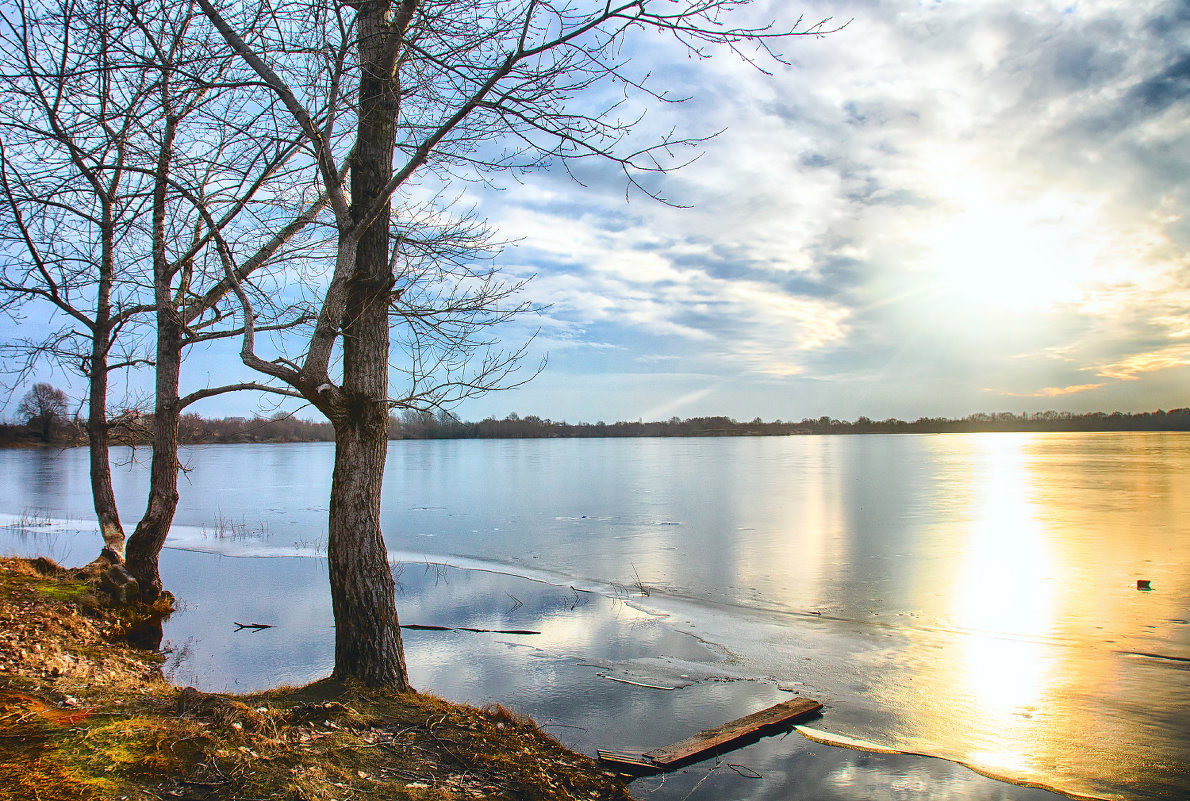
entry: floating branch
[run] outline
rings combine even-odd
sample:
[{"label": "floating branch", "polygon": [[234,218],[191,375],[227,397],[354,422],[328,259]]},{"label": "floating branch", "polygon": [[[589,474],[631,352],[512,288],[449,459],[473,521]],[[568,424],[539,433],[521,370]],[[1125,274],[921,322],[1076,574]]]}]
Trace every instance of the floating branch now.
[{"label": "floating branch", "polygon": [[798,698],[786,701],[752,714],[707,730],[674,744],[642,753],[597,750],[600,761],[636,771],[669,771],[682,764],[718,751],[733,749],[758,736],[762,731],[789,724],[797,720],[819,712],[823,704],[810,699]]},{"label": "floating branch", "polygon": [[476,633],[491,633],[511,635],[540,635],[541,631],[515,629],[497,630],[469,627],[453,627],[434,625],[410,624],[402,624],[400,628],[409,630],[430,631],[464,631]]},{"label": "floating branch", "polygon": [[254,623],[244,624],[232,621],[237,628],[236,631],[247,629],[257,630],[257,631],[274,627],[272,624],[266,624]]}]

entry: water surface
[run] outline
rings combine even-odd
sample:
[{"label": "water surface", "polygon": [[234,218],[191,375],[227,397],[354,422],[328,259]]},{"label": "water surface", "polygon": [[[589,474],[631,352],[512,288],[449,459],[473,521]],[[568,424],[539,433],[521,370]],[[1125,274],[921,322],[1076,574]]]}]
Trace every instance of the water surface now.
[{"label": "water surface", "polygon": [[[403,621],[526,620],[544,632],[532,641],[421,632],[407,634],[410,668],[418,685],[473,702],[511,699],[557,727],[554,734],[589,751],[631,720],[647,719],[652,737],[672,739],[799,692],[828,704],[812,728],[897,750],[945,757],[992,775],[1094,796],[1180,798],[1190,795],[1190,586],[1190,435],[1134,434],[1010,434],[694,439],[393,442],[390,447],[383,520],[388,547],[401,567]],[[289,614],[283,652],[258,652],[265,634],[229,641],[245,655],[215,656],[198,608],[177,615],[166,635],[191,658],[178,661],[179,680],[238,688],[326,675],[330,633],[323,580],[293,577],[292,570],[320,577],[332,446],[301,444],[190,447],[173,545],[230,555],[288,555],[297,559],[220,559],[220,582],[247,569],[261,585],[259,614]],[[815,773],[844,797],[865,798],[896,776],[918,776],[920,798],[961,777],[964,797],[1021,797],[1028,791],[963,773],[935,775],[946,762],[916,760],[899,768],[873,761],[912,758],[872,754],[841,763],[824,746],[782,738],[746,748],[768,778],[756,786],[727,768],[697,775],[700,797],[727,780],[737,797],[788,797],[797,777]],[[50,517],[87,517],[87,467],[83,451],[0,451],[4,513],[43,508]],[[146,470],[131,463],[117,471],[117,493],[127,518],[143,496]],[[213,581],[185,568],[168,580],[182,598],[200,598]],[[676,782],[655,791],[678,799],[691,789]],[[679,689],[661,691],[613,682],[604,676]],[[498,572],[449,571],[431,563]],[[1153,592],[1137,592],[1137,579],[1151,580]],[[162,570],[181,560],[201,557],[172,554]]]}]

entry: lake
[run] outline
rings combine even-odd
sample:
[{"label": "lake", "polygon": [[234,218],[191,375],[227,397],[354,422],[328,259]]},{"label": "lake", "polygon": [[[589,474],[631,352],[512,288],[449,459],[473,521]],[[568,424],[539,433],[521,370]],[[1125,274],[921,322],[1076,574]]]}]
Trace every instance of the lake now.
[{"label": "lake", "polygon": [[[582,750],[658,745],[799,693],[825,702],[825,713],[795,734],[769,739],[666,780],[641,779],[631,789],[644,798],[1042,798],[1048,792],[996,782],[986,776],[1102,798],[1185,798],[1190,786],[1190,435],[1176,433],[815,436],[769,438],[423,441],[390,442],[382,524],[400,587],[399,609],[405,623],[541,631],[527,636],[410,631],[404,636],[414,685],[454,699],[507,705],[535,716],[552,734]],[[166,625],[174,680],[207,688],[240,690],[307,681],[330,672],[331,626],[322,553],[333,446],[326,444],[197,446],[185,449],[182,499],[161,570],[181,609]],[[0,450],[7,551],[47,550],[62,561],[87,561],[99,542],[90,518],[86,453],[72,450]],[[120,452],[115,487],[129,529],[142,508],[146,481],[146,451]],[[231,621],[275,623],[276,629],[236,633]]]}]

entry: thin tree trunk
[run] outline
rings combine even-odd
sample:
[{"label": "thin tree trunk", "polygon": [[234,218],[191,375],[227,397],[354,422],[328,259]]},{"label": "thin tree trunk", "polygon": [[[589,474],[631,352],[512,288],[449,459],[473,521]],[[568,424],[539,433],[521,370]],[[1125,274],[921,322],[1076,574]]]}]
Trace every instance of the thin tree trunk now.
[{"label": "thin tree trunk", "polygon": [[88,433],[91,486],[94,506],[104,544],[104,550],[123,559],[125,551],[125,534],[120,521],[112,484],[108,422],[106,412],[108,396],[109,363],[108,355],[112,340],[111,297],[115,271],[114,256],[114,225],[112,218],[111,204],[104,198],[100,244],[101,254],[99,282],[96,300],[96,314],[92,330],[89,384]]},{"label": "thin tree trunk", "polygon": [[125,534],[120,521],[112,484],[108,422],[106,415],[106,404],[108,384],[107,356],[106,351],[109,334],[97,331],[92,339],[92,352],[90,368],[87,430],[89,447],[90,475],[93,503],[104,544],[104,550],[122,559],[125,551]]},{"label": "thin tree trunk", "polygon": [[152,446],[149,495],[145,512],[127,543],[126,565],[138,582],[143,600],[151,602],[161,595],[162,585],[158,567],[159,555],[168,535],[178,505],[178,434],[180,410],[178,395],[181,347],[181,332],[173,309],[159,310],[156,376],[156,398],[151,440]]}]

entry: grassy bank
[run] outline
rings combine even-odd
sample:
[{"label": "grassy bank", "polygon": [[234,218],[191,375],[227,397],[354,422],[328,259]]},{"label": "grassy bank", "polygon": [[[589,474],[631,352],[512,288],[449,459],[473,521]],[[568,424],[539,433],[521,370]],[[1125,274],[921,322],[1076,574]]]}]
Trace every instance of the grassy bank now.
[{"label": "grassy bank", "polygon": [[142,621],[136,612],[114,609],[87,570],[65,570],[46,560],[0,560],[0,799],[268,799],[331,801],[337,799],[629,799],[620,781],[584,756],[569,751],[528,721],[500,708],[480,709],[453,704],[426,694],[378,692],[327,681],[250,695],[209,694],[172,686],[162,676],[160,655],[128,645],[127,636]]}]

